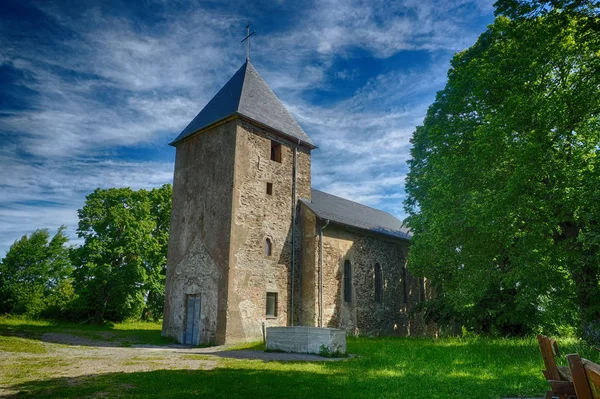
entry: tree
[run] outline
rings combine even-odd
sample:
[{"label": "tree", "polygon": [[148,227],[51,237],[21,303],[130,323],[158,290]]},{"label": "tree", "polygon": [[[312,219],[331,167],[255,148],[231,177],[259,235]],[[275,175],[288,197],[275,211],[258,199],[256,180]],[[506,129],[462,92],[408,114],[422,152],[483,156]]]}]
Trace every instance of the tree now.
[{"label": "tree", "polygon": [[157,320],[162,317],[165,300],[165,287],[168,243],[171,218],[171,213],[172,185],[165,185],[158,189],[153,189],[148,193],[150,202],[150,215],[156,225],[152,234],[156,242],[155,250],[149,256],[148,263],[154,266],[147,269],[148,279],[145,287],[147,294],[146,307],[143,317]]},{"label": "tree", "polygon": [[600,124],[600,22],[596,6],[590,2],[572,1],[527,1],[509,0],[496,3],[498,12],[512,17],[499,16],[473,47],[455,55],[452,61],[447,84],[430,107],[423,125],[418,127],[413,136],[405,206],[414,235],[409,262],[414,272],[438,280],[441,295],[431,314],[455,314],[473,331],[508,334],[524,334],[574,320],[582,320],[583,334],[590,334],[599,327],[593,323],[600,319],[600,164],[599,160]]},{"label": "tree", "polygon": [[[0,263],[0,312],[26,315],[30,317],[38,317],[46,309],[48,297],[55,295],[56,288],[67,283],[72,268],[69,256],[68,237],[64,234],[65,226],[61,226],[51,240],[47,229],[38,229],[29,236],[25,235],[11,246],[5,256]],[[68,298],[60,298],[62,302]]]},{"label": "tree", "polygon": [[171,185],[165,185],[158,189],[133,191],[129,188],[96,189],[93,193],[87,196],[84,207],[78,211],[80,219],[77,232],[79,237],[84,239],[84,244],[76,251],[75,288],[81,299],[81,311],[95,322],[101,322],[105,320],[116,321],[133,318],[140,318],[146,306],[148,315],[157,319],[161,313],[164,300],[164,286],[167,242],[171,208]]},{"label": "tree", "polygon": [[496,8],[496,15],[502,15],[517,20],[529,19],[554,13],[558,11],[570,14],[580,14],[591,17],[597,16],[600,12],[600,2],[587,0],[498,0],[494,5]]}]

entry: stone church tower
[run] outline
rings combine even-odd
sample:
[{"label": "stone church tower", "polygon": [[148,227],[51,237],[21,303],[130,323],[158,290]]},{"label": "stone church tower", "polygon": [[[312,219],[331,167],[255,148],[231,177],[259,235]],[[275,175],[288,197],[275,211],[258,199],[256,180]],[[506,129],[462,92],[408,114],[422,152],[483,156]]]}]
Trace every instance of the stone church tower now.
[{"label": "stone church tower", "polygon": [[415,312],[415,306],[431,296],[432,290],[428,280],[411,276],[406,267],[411,232],[391,214],[311,188],[311,151],[316,147],[248,60],[171,144],[176,147],[171,226],[168,252],[165,307],[162,333],[190,345],[262,340],[265,327],[297,325],[342,328],[348,331],[411,336],[436,335],[438,327],[425,324],[423,315]]},{"label": "stone church tower", "polygon": [[219,343],[262,339],[263,326],[284,326],[292,323],[292,279],[298,288],[299,225],[296,219],[299,198],[311,200],[311,150],[316,147],[268,86],[250,62],[246,62],[171,144],[176,147],[176,156],[173,189],[173,203],[168,258],[163,334],[186,344]]}]

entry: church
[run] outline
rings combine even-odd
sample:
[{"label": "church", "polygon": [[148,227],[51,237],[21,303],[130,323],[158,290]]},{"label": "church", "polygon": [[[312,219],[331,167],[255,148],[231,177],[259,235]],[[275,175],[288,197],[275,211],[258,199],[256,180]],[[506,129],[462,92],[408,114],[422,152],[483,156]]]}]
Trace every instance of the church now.
[{"label": "church", "polygon": [[261,341],[266,327],[296,325],[341,328],[353,333],[419,336],[429,332],[422,315],[413,311],[414,306],[429,297],[431,288],[427,280],[412,277],[407,271],[406,264],[411,233],[391,214],[311,188],[311,154],[317,147],[247,59],[242,66],[171,144],[176,148],[171,222],[166,281],[166,296],[162,334],[189,345]]}]

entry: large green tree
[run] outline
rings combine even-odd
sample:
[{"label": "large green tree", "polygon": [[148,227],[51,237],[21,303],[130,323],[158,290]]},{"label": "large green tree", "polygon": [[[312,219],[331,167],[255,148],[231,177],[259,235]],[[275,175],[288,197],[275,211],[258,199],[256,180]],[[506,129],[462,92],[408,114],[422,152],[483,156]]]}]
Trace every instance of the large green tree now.
[{"label": "large green tree", "polygon": [[[0,313],[20,314],[38,318],[47,307],[49,299],[58,292],[65,289],[65,285],[70,286],[68,279],[72,269],[69,257],[68,237],[64,233],[65,227],[61,226],[51,239],[47,229],[40,229],[15,241],[0,263]],[[59,301],[55,297],[54,302]]]},{"label": "large green tree", "polygon": [[165,185],[158,189],[133,191],[129,188],[98,189],[86,197],[85,205],[79,212],[78,236],[84,240],[84,244],[76,251],[75,288],[80,297],[80,310],[94,322],[101,322],[105,320],[115,321],[146,316],[156,318],[161,317],[164,300],[164,287],[167,245],[171,207],[171,185]]},{"label": "large green tree", "polygon": [[405,203],[414,237],[409,262],[414,272],[436,279],[440,287],[438,300],[431,304],[430,313],[439,318],[456,316],[474,331],[521,334],[579,320],[584,334],[593,335],[600,317],[600,118],[600,22],[596,2],[570,1],[514,1],[499,1],[496,5],[499,16],[473,47],[455,55],[452,61],[447,84],[430,107],[424,122],[414,133],[407,187],[408,197]]}]

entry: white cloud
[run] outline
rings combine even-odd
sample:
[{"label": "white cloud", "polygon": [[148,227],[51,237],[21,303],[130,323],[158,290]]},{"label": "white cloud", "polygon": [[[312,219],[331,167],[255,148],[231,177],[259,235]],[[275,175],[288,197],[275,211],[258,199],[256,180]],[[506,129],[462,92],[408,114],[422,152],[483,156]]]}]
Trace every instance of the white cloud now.
[{"label": "white cloud", "polygon": [[[349,52],[352,47],[364,48],[377,57],[386,58],[401,50],[446,50],[457,51],[471,45],[477,34],[469,29],[470,20],[491,13],[493,1],[436,1],[428,0],[388,1],[384,0],[372,1],[352,1],[323,0],[314,3],[305,19],[298,20],[288,31],[282,33],[271,41],[270,46],[276,49],[294,49],[301,47],[315,51],[324,56]],[[288,53],[304,57],[304,52],[295,50]]]},{"label": "white cloud", "polygon": [[[84,196],[97,187],[118,187],[149,188],[172,181],[173,162],[135,160],[126,157],[137,147],[153,145],[161,160],[169,158],[166,143],[175,137],[242,63],[244,50],[238,41],[247,16],[239,14],[238,7],[222,7],[169,2],[157,9],[153,25],[133,18],[124,18],[96,6],[75,17],[46,2],[37,5],[52,23],[68,34],[31,43],[26,31],[18,36],[0,37],[0,64],[20,71],[16,84],[31,93],[27,98],[28,108],[3,109],[0,115],[0,168],[11,173],[0,174],[0,254],[20,235],[45,227],[54,230],[64,222],[73,236],[77,221],[76,210],[83,205]],[[479,33],[470,29],[469,20],[491,13],[491,2],[411,0],[401,2],[328,0],[298,5],[299,13],[263,36],[260,26],[252,55],[254,64],[320,148],[313,152],[313,183],[317,188],[403,216],[402,203],[410,137],[416,125],[420,124],[436,90],[444,86],[450,53],[472,44]],[[360,89],[324,106],[312,102],[315,89],[330,89],[354,81],[361,71],[351,65],[357,49],[364,55],[381,61],[404,50],[426,50],[431,56],[425,68],[403,68],[371,77]],[[344,70],[336,70],[339,58],[348,61]],[[260,6],[250,4],[248,9],[261,13]]]},{"label": "white cloud", "polygon": [[320,148],[313,152],[313,186],[336,195],[385,210],[401,219],[405,217],[402,202],[405,198],[404,187],[410,148],[410,139],[416,126],[422,123],[427,108],[433,99],[437,89],[441,89],[445,83],[448,60],[441,59],[434,62],[426,69],[395,71],[377,76],[370,80],[352,96],[332,106],[323,107],[311,105],[294,97],[290,108]]},{"label": "white cloud", "polygon": [[172,181],[173,162],[141,162],[88,159],[59,160],[40,162],[32,162],[22,159],[3,149],[0,153],[0,165],[10,165],[10,173],[0,174],[0,186],[2,194],[0,200],[0,250],[5,249],[16,239],[39,228],[54,230],[62,224],[67,226],[67,233],[74,239],[78,221],[77,210],[83,206],[85,196],[97,188],[125,187],[150,189]]}]

